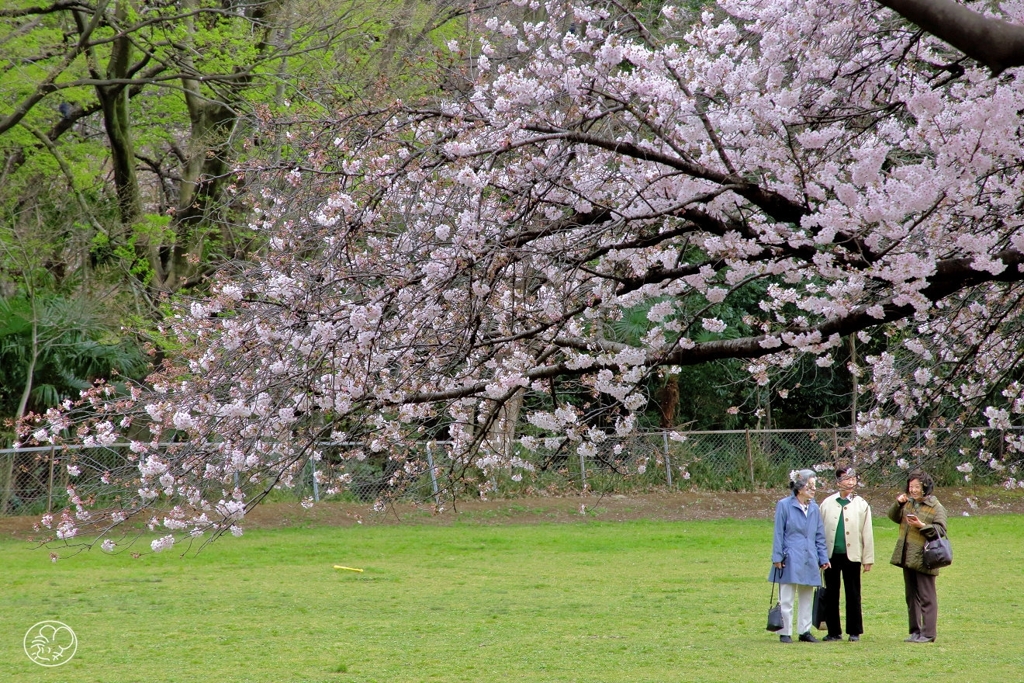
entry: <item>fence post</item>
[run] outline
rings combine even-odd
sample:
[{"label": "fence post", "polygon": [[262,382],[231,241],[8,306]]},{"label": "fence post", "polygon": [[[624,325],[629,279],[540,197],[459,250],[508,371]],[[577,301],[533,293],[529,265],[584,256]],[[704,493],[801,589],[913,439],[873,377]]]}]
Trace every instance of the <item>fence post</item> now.
[{"label": "fence post", "polygon": [[55,453],[55,445],[52,444],[50,449],[48,482],[47,491],[47,507],[46,509],[48,515],[52,510],[52,499],[53,477]]},{"label": "fence post", "polygon": [[752,453],[752,446],[749,428],[745,428],[746,453],[747,455],[748,465],[752,489],[756,488],[756,484],[755,480]]},{"label": "fence post", "polygon": [[310,460],[312,480],[312,484],[313,492],[314,502],[319,502],[319,491],[317,477],[317,473],[315,461],[312,457]]},{"label": "fence post", "polygon": [[669,450],[668,433],[664,431],[662,432],[664,444],[664,458],[667,476],[667,485],[671,488],[673,484]]},{"label": "fence post", "polygon": [[585,465],[585,458],[582,452],[579,455],[581,478],[582,485],[584,492],[587,488],[587,484]]},{"label": "fence post", "polygon": [[431,446],[430,442],[427,442],[426,449],[428,464],[432,486],[432,490],[436,505],[440,506],[439,493],[434,464],[431,451]]},{"label": "fence post", "polygon": [[8,504],[13,494],[14,460],[16,453],[12,452],[7,454],[7,459],[0,467],[0,471],[3,471],[2,484],[2,494],[0,494],[0,516],[4,516],[8,514]]}]

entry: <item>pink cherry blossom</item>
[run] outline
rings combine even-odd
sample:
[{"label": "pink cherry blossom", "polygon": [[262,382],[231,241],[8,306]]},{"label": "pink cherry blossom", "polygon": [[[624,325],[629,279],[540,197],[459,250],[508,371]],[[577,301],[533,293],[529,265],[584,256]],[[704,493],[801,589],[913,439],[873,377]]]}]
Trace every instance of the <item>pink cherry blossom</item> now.
[{"label": "pink cherry blossom", "polygon": [[[248,505],[273,486],[290,484],[329,441],[331,466],[317,469],[324,488],[347,486],[348,467],[376,458],[391,462],[379,504],[426,471],[424,446],[432,440],[457,472],[529,471],[519,465],[547,450],[596,451],[600,430],[628,433],[646,404],[651,376],[668,369],[729,358],[745,358],[752,382],[779,391],[801,354],[823,367],[842,364],[840,350],[852,338],[872,348],[848,367],[861,377],[858,435],[864,453],[904,468],[891,446],[922,423],[933,427],[931,448],[947,426],[984,421],[1003,430],[1024,414],[1024,396],[1006,370],[1019,366],[1024,345],[1024,227],[1019,206],[1024,189],[1024,95],[1017,67],[993,75],[878,4],[852,0],[724,0],[699,16],[669,5],[654,23],[614,5],[549,2],[527,19],[513,11],[475,24],[474,44],[447,44],[457,56],[474,56],[473,81],[433,102],[402,103],[336,123],[286,120],[267,123],[291,134],[289,163],[253,159],[235,171],[246,179],[253,226],[269,247],[256,261],[216,277],[209,298],[185,303],[165,324],[181,353],[127,399],[114,401],[101,387],[21,435],[101,446],[130,436],[134,461],[108,479],[135,495],[120,508],[95,516],[97,525],[146,513],[155,504],[181,505],[182,534],[238,529]],[[1023,444],[1010,434],[1001,453],[1019,482]],[[648,326],[636,336],[614,334],[623,317],[637,311]],[[746,312],[741,324],[726,315],[739,307]]]}]

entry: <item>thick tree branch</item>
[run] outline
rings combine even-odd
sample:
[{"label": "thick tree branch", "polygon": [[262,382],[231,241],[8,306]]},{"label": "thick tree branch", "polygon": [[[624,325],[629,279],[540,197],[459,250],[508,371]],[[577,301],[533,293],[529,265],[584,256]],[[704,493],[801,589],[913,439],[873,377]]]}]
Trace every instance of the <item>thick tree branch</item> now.
[{"label": "thick tree branch", "polygon": [[60,1],[48,6],[42,6],[14,9],[0,9],[0,18],[18,18],[28,16],[45,15],[75,9],[90,12],[94,9],[87,4],[74,0],[68,1]]},{"label": "thick tree branch", "polygon": [[[929,301],[936,302],[965,289],[988,282],[1024,282],[1024,253],[1014,250],[1007,250],[993,256],[1008,267],[998,275],[973,269],[971,258],[955,259],[939,262],[936,272],[921,292]],[[699,343],[688,349],[681,349],[657,359],[649,359],[652,366],[686,366],[733,358],[753,359],[792,349],[789,345],[765,346],[767,335],[758,336]],[[890,302],[882,306],[884,316],[880,318],[867,314],[867,307],[861,307],[844,317],[818,325],[790,330],[795,334],[819,333],[822,341],[834,334],[845,336],[883,324],[897,321],[911,316],[916,311],[912,305],[897,305]],[[392,403],[385,401],[380,405],[396,405],[445,401],[479,395],[487,389],[489,382],[481,381],[444,391],[415,393],[407,395]],[[524,376],[530,380],[589,375],[604,368],[617,369],[618,363],[596,360],[585,369],[571,368],[564,363],[537,366],[525,372]],[[631,347],[625,344],[601,339],[583,339],[567,336],[558,336],[554,341],[555,345],[587,352],[598,350],[608,353],[615,353]]]},{"label": "thick tree branch", "polygon": [[[965,289],[988,282],[1024,282],[1024,272],[1020,269],[1024,261],[1024,253],[1014,250],[1007,250],[994,255],[994,259],[1000,260],[1008,267],[998,275],[972,268],[973,258],[952,259],[938,262],[935,275],[928,279],[928,284],[920,292],[928,301],[937,302]],[[757,358],[784,350],[787,346],[766,347],[761,344],[768,338],[763,335],[759,336],[702,343],[691,349],[680,349],[665,359],[664,365],[693,365],[705,362],[729,358]],[[866,307],[860,307],[846,316],[814,326],[790,330],[797,335],[818,332],[823,340],[834,334],[844,336],[885,323],[893,322],[910,317],[916,310],[911,304],[898,305],[891,301],[882,304],[883,314],[881,318],[869,315]]]},{"label": "thick tree branch", "polygon": [[28,113],[32,108],[48,94],[58,89],[55,83],[56,80],[73,61],[85,50],[88,45],[90,37],[98,25],[110,0],[101,0],[96,9],[94,15],[75,45],[65,56],[58,65],[51,70],[45,79],[39,82],[34,92],[17,105],[11,113],[0,121],[0,134],[4,133],[19,123]]},{"label": "thick tree branch", "polygon": [[763,188],[742,178],[726,173],[719,172],[696,163],[648,149],[633,143],[606,139],[585,133],[542,126],[535,125],[524,128],[533,132],[558,135],[562,139],[603,149],[632,158],[657,163],[683,172],[693,177],[710,181],[722,185],[733,185],[737,187],[733,191],[760,208],[773,219],[782,222],[799,224],[801,219],[809,213],[806,207],[777,193]]},{"label": "thick tree branch", "polygon": [[1024,65],[1024,27],[1001,20],[987,17],[952,0],[877,0],[878,3],[891,9],[923,29],[988,67],[994,77],[1011,67]]}]

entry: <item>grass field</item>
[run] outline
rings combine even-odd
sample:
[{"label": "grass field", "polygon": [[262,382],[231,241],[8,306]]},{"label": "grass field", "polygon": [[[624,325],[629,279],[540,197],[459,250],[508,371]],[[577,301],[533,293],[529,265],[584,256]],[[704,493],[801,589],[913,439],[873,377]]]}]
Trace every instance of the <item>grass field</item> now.
[{"label": "grass field", "polygon": [[[900,570],[888,565],[896,528],[885,519],[875,522],[879,563],[864,580],[866,633],[861,642],[781,645],[764,627],[770,585],[766,581],[771,533],[769,521],[643,522],[489,526],[484,525],[292,528],[249,532],[240,539],[224,538],[192,558],[166,553],[134,559],[91,552],[51,564],[47,553],[10,540],[0,542],[0,682],[209,682],[224,683],[532,681],[542,682],[781,681],[1024,681],[1024,517],[986,516],[950,520],[957,562],[939,577],[940,618],[938,643],[923,646],[902,643],[906,629]],[[74,659],[49,670],[30,662],[21,647],[27,628],[45,619],[60,620],[73,628],[80,642]],[[335,564],[365,569],[363,573],[335,570]]]}]

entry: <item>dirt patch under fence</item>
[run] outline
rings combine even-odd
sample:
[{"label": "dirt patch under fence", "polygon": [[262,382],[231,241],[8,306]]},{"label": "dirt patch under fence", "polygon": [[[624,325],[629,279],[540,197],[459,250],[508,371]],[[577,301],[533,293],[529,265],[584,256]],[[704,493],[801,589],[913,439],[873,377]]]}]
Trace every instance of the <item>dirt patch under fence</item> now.
[{"label": "dirt patch under fence", "polygon": [[[263,503],[245,517],[245,526],[249,528],[273,528],[289,526],[335,526],[397,524],[420,524],[443,525],[462,523],[493,525],[506,524],[567,523],[589,520],[614,521],[649,519],[672,521],[726,519],[772,519],[776,502],[784,493],[780,491],[741,492],[663,491],[632,494],[597,494],[505,499],[445,502],[439,513],[429,504],[396,503],[383,512],[377,512],[368,504],[324,502],[305,510],[298,502]],[[942,488],[937,493],[951,516],[989,514],[1024,514],[1024,490],[1008,491],[998,488]],[[31,536],[38,517],[0,517],[0,535],[22,538]],[[872,506],[875,515],[884,515],[898,491],[894,489],[869,489],[861,492]],[[818,493],[819,502],[826,495]]]},{"label": "dirt patch under fence", "polygon": [[[327,503],[305,510],[297,503],[275,503],[262,506],[246,516],[249,526],[266,527],[296,525],[407,524],[432,524],[443,525],[456,523],[497,524],[521,524],[591,520],[614,521],[649,519],[672,521],[725,519],[772,519],[776,503],[785,493],[780,491],[742,492],[667,491],[633,494],[599,494],[553,497],[460,501],[453,505],[446,501],[440,513],[435,512],[433,505],[398,503],[379,513],[368,506]],[[987,488],[946,488],[937,492],[949,514],[957,516],[987,514],[1024,514],[1024,492]],[[894,489],[873,489],[860,492],[871,504],[875,515],[884,515],[898,491]],[[819,493],[818,501],[826,496]]]}]

